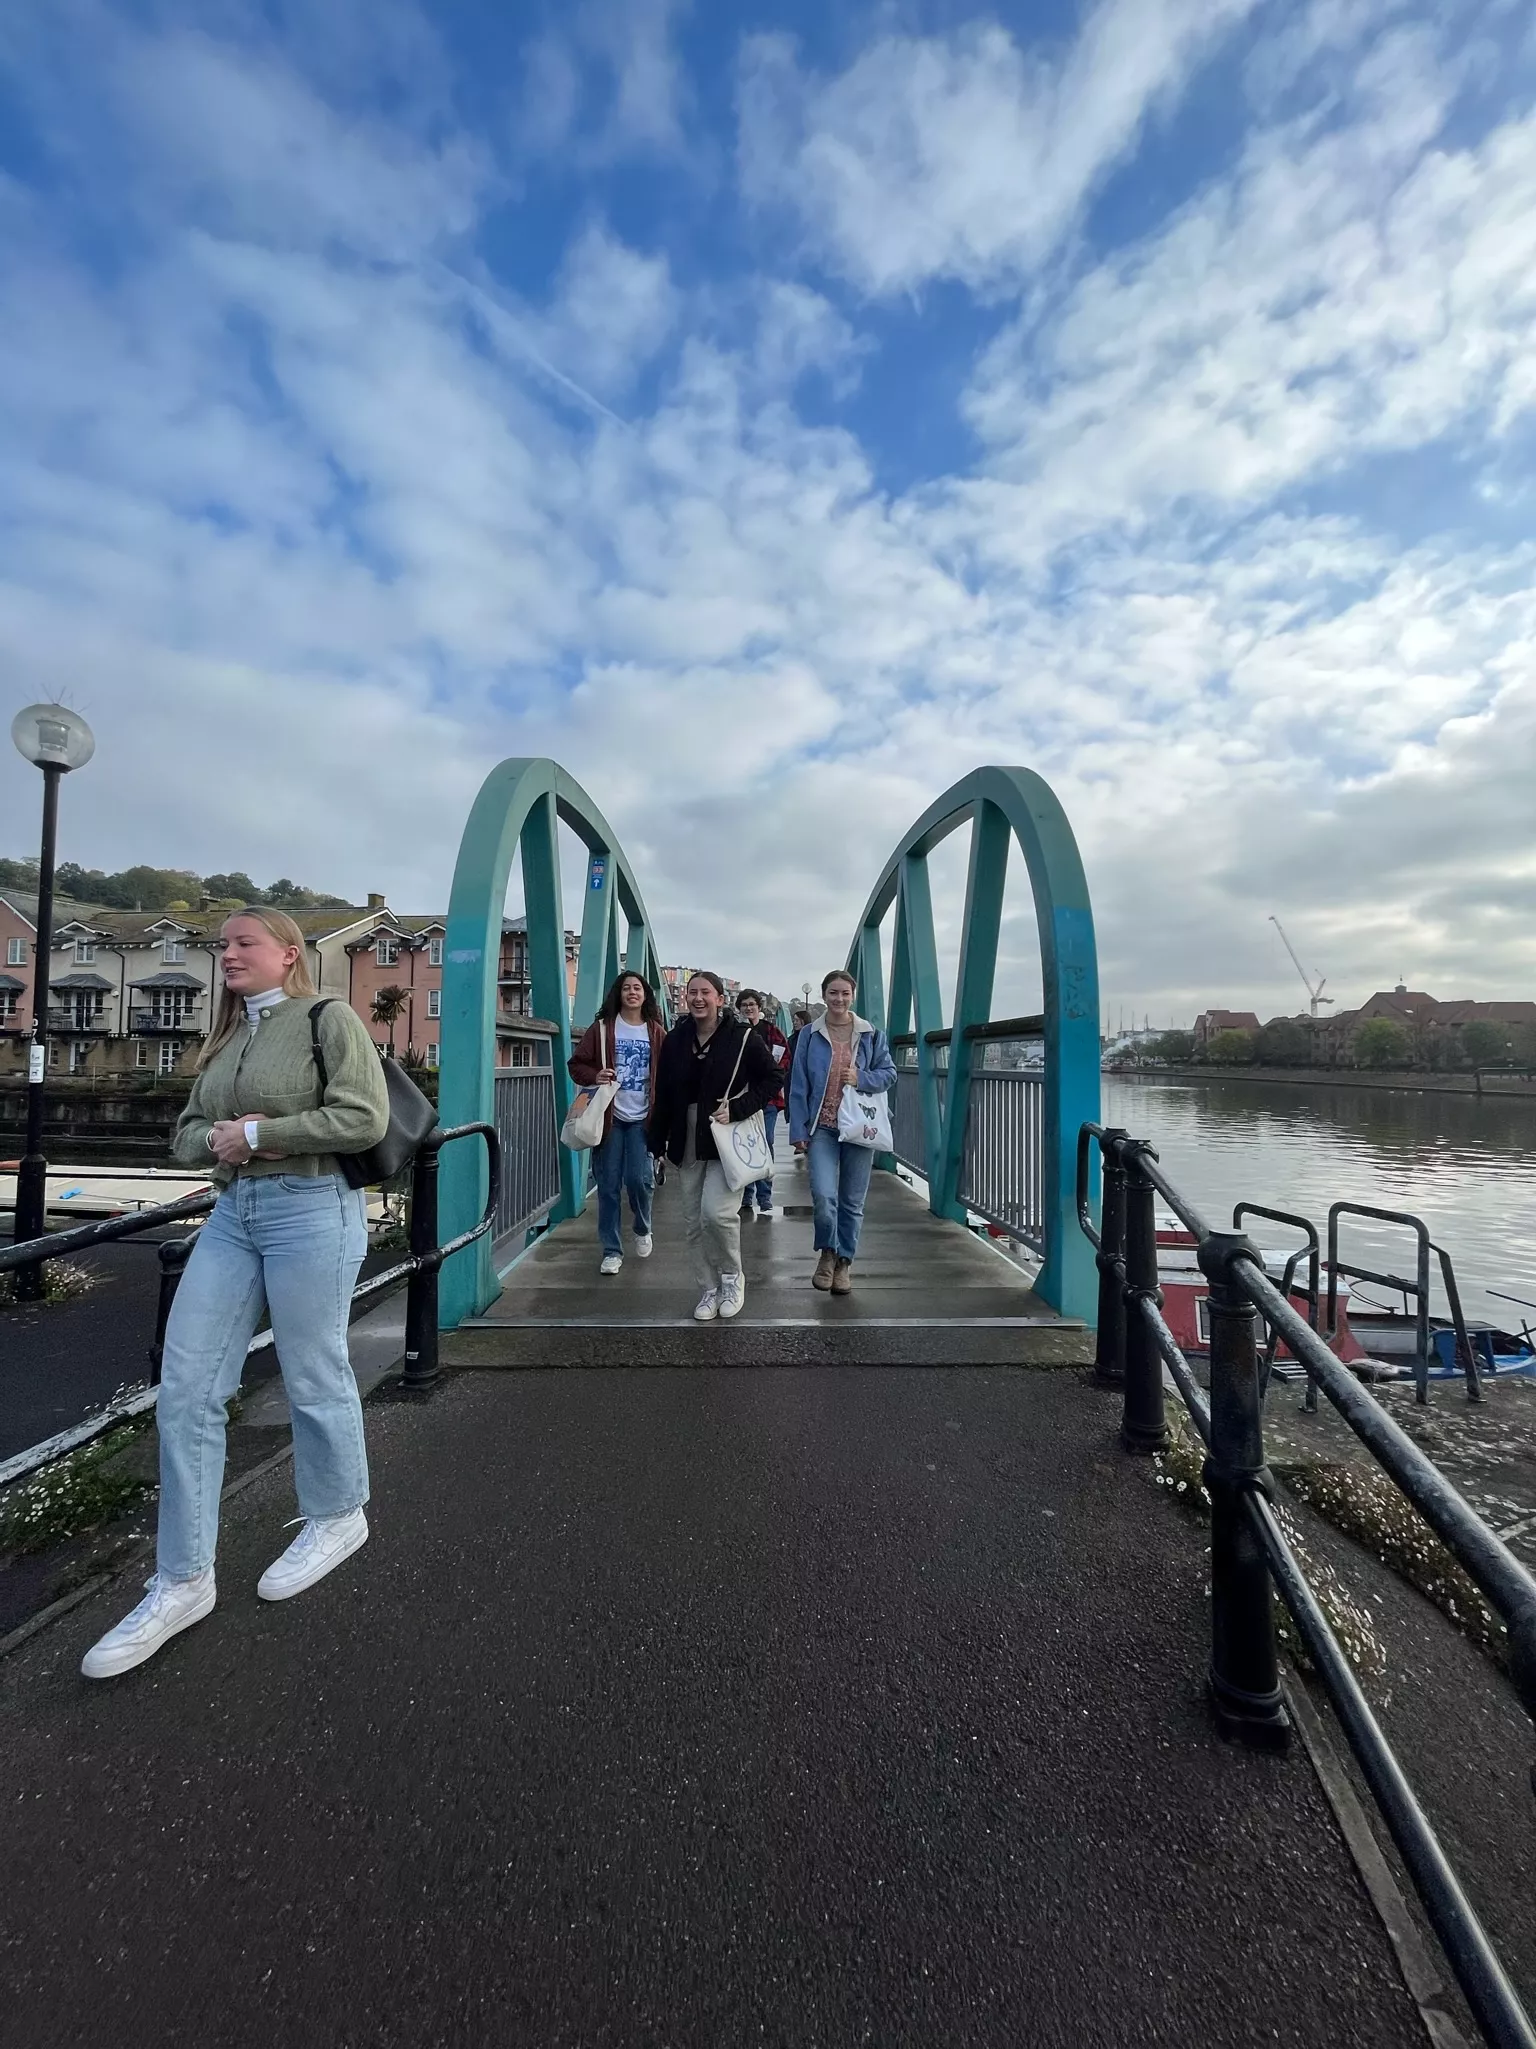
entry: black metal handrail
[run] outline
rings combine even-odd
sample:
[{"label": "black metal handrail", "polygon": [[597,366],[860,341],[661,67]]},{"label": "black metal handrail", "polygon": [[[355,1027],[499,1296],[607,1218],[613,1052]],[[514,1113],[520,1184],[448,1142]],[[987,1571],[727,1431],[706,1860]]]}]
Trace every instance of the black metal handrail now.
[{"label": "black metal handrail", "polygon": [[[476,1122],[450,1128],[436,1127],[423,1141],[413,1159],[410,1207],[410,1249],[405,1259],[355,1286],[350,1304],[370,1303],[407,1284],[405,1351],[399,1389],[413,1395],[430,1389],[438,1379],[438,1275],[445,1260],[493,1230],[500,1188],[503,1155],[494,1125]],[[209,1214],[219,1197],[206,1193],[27,1240],[0,1250],[0,1272],[40,1263]],[[488,1194],[480,1221],[445,1244],[438,1243],[438,1162],[442,1146],[477,1134],[485,1139],[488,1158]],[[158,1243],[160,1277],[154,1338],[150,1348],[150,1387],[159,1386],[167,1325],[179,1284],[196,1242],[190,1234]],[[271,1347],[275,1336],[269,1328],[252,1339],[246,1357]],[[102,1417],[103,1428],[111,1426],[112,1411]]]},{"label": "black metal handrail", "polygon": [[[1274,1488],[1265,1463],[1258,1322],[1287,1347],[1481,1590],[1507,1627],[1511,1676],[1526,1708],[1536,1717],[1536,1580],[1334,1354],[1289,1298],[1298,1252],[1277,1288],[1252,1241],[1238,1231],[1215,1232],[1158,1166],[1155,1149],[1121,1129],[1084,1124],[1078,1133],[1076,1194],[1080,1225],[1095,1247],[1101,1286],[1095,1377],[1123,1388],[1122,1443],[1133,1452],[1155,1451],[1166,1443],[1162,1369],[1166,1366],[1208,1451],[1203,1477],[1211,1502],[1212,1643],[1207,1690],[1221,1730],[1260,1747],[1279,1748],[1289,1739],[1269,1590],[1274,1585],[1287,1605],[1469,2005],[1490,2042],[1500,2049],[1536,2049],[1536,2031],[1353,1675],[1270,1503]],[[1154,1197],[1160,1195],[1197,1241],[1197,1258],[1209,1283],[1210,1393],[1205,1397],[1160,1310]],[[1097,1144],[1103,1167],[1099,1223],[1095,1224],[1089,1200],[1091,1150]],[[1316,1278],[1308,1298],[1315,1316]]]}]

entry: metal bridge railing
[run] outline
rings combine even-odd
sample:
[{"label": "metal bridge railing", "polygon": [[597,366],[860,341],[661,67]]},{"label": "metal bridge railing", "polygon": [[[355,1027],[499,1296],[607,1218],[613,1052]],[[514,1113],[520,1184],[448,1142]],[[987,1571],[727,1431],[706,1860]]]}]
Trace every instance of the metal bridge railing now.
[{"label": "metal bridge railing", "polygon": [[501,1148],[503,1168],[493,1236],[497,1241],[544,1218],[561,1196],[561,1178],[553,1071],[549,1066],[497,1072],[494,1083],[493,1117]]},{"label": "metal bridge railing", "polygon": [[1044,1074],[985,1070],[972,1074],[965,1149],[958,1194],[968,1208],[1041,1254],[1044,1248],[1043,1157]]},{"label": "metal bridge railing", "polygon": [[[1536,2031],[1354,1676],[1275,1513],[1264,1448],[1259,1323],[1269,1325],[1482,1592],[1507,1629],[1510,1676],[1527,1710],[1536,1716],[1536,1581],[1267,1276],[1260,1251],[1239,1231],[1214,1231],[1159,1168],[1154,1148],[1123,1130],[1084,1123],[1077,1139],[1077,1202],[1080,1227],[1095,1248],[1100,1282],[1095,1377],[1123,1389],[1121,1440],[1128,1451],[1147,1453],[1166,1445],[1163,1369],[1170,1375],[1208,1452],[1203,1475],[1211,1503],[1212,1645],[1207,1688],[1222,1730],[1262,1747],[1281,1748],[1290,1734],[1279,1675],[1271,1585],[1283,1598],[1476,2020],[1495,2049],[1536,2049]],[[1159,1195],[1197,1240],[1199,1266],[1209,1281],[1210,1391],[1207,1399],[1161,1312],[1155,1213]],[[1095,1228],[1088,1203],[1090,1150],[1096,1144],[1103,1162],[1100,1226]]]},{"label": "metal bridge railing", "polygon": [[[1039,1018],[1025,1018],[969,1027],[964,1031],[965,1055],[971,1064],[966,1129],[957,1195],[966,1208],[1043,1255],[1045,1240],[1044,1151],[1045,1067],[1028,1057],[1042,1042]],[[915,1034],[904,1034],[892,1041],[898,1076],[892,1122],[895,1158],[924,1177],[928,1169]],[[947,1104],[952,1034],[947,1030],[926,1035],[933,1056],[941,1115]]]},{"label": "metal bridge railing", "polygon": [[[407,1290],[404,1363],[399,1385],[403,1393],[425,1393],[438,1379],[438,1276],[445,1259],[492,1231],[501,1200],[502,1146],[495,1127],[473,1122],[453,1128],[436,1127],[422,1143],[411,1165],[410,1237],[408,1257],[357,1285],[350,1298],[352,1306],[375,1303],[405,1284]],[[160,1381],[166,1331],[173,1302],[196,1239],[186,1236],[160,1242],[157,1248],[160,1271],[155,1333],[149,1352],[151,1371],[148,1391],[3,1462],[0,1484],[16,1479],[154,1405]],[[218,1196],[210,1192],[0,1247],[0,1273],[30,1267],[102,1244],[132,1238],[172,1223],[197,1221],[213,1209]],[[439,1156],[446,1144],[476,1135],[484,1138],[488,1154],[488,1195],[481,1218],[473,1227],[440,1244],[437,1200]],[[247,1348],[248,1357],[274,1345],[271,1329],[258,1333]]]}]

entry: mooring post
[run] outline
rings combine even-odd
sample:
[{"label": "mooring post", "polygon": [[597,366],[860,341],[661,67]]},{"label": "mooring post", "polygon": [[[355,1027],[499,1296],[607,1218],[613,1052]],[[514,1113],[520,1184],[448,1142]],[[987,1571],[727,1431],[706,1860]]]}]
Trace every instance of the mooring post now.
[{"label": "mooring post", "polygon": [[439,1153],[442,1140],[440,1128],[425,1138],[413,1160],[409,1242],[411,1255],[419,1262],[408,1281],[405,1324],[405,1352],[400,1388],[403,1393],[425,1393],[434,1386],[439,1376],[438,1343],[439,1274],[442,1262],[439,1246]]},{"label": "mooring post", "polygon": [[1212,1233],[1199,1247],[1199,1264],[1209,1283],[1211,1438],[1203,1478],[1211,1500],[1212,1651],[1209,1678],[1210,1699],[1220,1731],[1259,1749],[1280,1750],[1289,1739],[1289,1723],[1280,1692],[1269,1568],[1261,1543],[1243,1505],[1249,1492],[1273,1493],[1265,1462],[1259,1382],[1256,1308],[1236,1286],[1233,1269],[1239,1257],[1262,1263],[1251,1241],[1239,1233]]},{"label": "mooring post", "polygon": [[1099,1301],[1094,1374],[1101,1385],[1123,1386],[1126,1371],[1125,1242],[1126,1212],[1126,1172],[1119,1148],[1129,1135],[1122,1127],[1105,1130],[1101,1146],[1102,1177],[1101,1184],[1100,1241],[1096,1256],[1099,1278]]},{"label": "mooring post", "polygon": [[190,1233],[163,1241],[158,1245],[159,1280],[155,1332],[149,1355],[151,1367],[150,1384],[157,1387],[161,1384],[164,1345],[171,1310],[180,1281],[194,1247],[195,1239]]},{"label": "mooring post", "polygon": [[1145,1142],[1123,1138],[1116,1150],[1124,1171],[1125,1282],[1122,1292],[1124,1387],[1121,1441],[1127,1451],[1145,1456],[1164,1449],[1167,1443],[1161,1356],[1140,1305],[1144,1299],[1162,1304],[1158,1280],[1154,1190],[1141,1165]]}]

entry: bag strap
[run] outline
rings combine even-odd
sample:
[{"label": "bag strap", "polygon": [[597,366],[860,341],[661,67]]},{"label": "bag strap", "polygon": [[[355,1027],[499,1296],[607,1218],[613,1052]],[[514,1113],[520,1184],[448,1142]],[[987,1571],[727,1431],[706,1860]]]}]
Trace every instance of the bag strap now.
[{"label": "bag strap", "polygon": [[735,1091],[735,1083],[739,1074],[741,1063],[750,1029],[743,1026],[743,1033],[727,1090],[720,1100],[721,1105],[728,1104]]},{"label": "bag strap", "polygon": [[319,1037],[319,1015],[337,999],[320,1000],[309,1009],[312,1056],[320,1077],[322,1103],[329,1086],[328,1072]]}]

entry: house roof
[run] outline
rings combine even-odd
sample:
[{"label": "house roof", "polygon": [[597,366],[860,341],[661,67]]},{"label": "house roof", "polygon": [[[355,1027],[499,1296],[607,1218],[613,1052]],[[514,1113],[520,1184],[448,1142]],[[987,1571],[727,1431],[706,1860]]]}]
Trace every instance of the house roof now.
[{"label": "house roof", "polygon": [[[38,900],[35,893],[6,889],[0,891],[0,899],[35,930],[38,912]],[[56,926],[63,919],[90,914],[91,907],[57,895],[54,900],[54,921]]]},{"label": "house roof", "polygon": [[106,978],[94,973],[83,971],[51,980],[50,991],[68,990],[79,991],[112,991],[116,985]]},{"label": "house roof", "polygon": [[8,974],[0,973],[0,990],[11,992],[19,992],[25,989],[27,985],[23,981]]},{"label": "house roof", "polygon": [[1234,1029],[1256,1030],[1260,1028],[1257,1014],[1250,1011],[1242,1012],[1219,1009],[1213,1009],[1202,1013],[1202,1019],[1211,1030]]},{"label": "house roof", "polygon": [[195,990],[201,993],[206,985],[199,978],[183,971],[174,969],[163,971],[151,976],[134,980],[128,985],[132,988],[174,988]]}]

